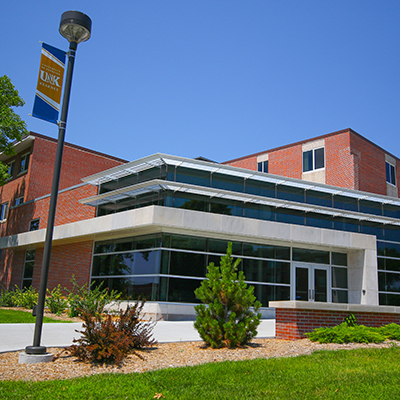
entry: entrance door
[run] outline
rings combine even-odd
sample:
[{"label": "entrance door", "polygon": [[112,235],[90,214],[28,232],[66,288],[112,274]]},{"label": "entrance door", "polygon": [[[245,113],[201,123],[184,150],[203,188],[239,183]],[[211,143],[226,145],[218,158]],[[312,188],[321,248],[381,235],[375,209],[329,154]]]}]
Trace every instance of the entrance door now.
[{"label": "entrance door", "polygon": [[294,294],[293,298],[296,300],[306,301],[329,302],[331,301],[331,297],[329,267],[309,264],[296,264],[294,266],[294,289],[293,287]]}]

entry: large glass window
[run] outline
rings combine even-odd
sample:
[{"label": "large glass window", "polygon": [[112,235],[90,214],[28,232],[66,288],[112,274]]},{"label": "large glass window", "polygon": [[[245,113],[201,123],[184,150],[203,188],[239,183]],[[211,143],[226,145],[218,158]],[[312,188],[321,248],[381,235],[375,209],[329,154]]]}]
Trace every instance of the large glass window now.
[{"label": "large glass window", "polygon": [[276,189],[276,185],[268,182],[259,181],[257,180],[249,179],[245,181],[245,192],[249,194],[254,194],[254,195],[267,197],[274,198],[276,197],[275,193]]},{"label": "large glass window", "polygon": [[181,167],[177,167],[176,170],[175,181],[179,182],[208,187],[210,186],[210,172],[201,170],[196,170],[189,168]]},{"label": "large glass window", "polygon": [[379,291],[384,292],[400,292],[400,274],[398,273],[382,272],[378,272]]},{"label": "large glass window", "polygon": [[305,202],[305,193],[304,189],[287,186],[282,185],[278,185],[277,188],[277,198],[296,202]]},{"label": "large glass window", "polygon": [[307,262],[314,263],[329,264],[330,262],[330,254],[328,251],[324,251],[307,249],[293,248],[292,251],[292,257],[293,261]]},{"label": "large glass window", "polygon": [[328,193],[318,192],[320,191],[307,190],[305,193],[306,203],[328,207],[332,207],[332,201],[333,203],[332,195]]},{"label": "large glass window", "polygon": [[239,192],[244,192],[244,179],[241,177],[234,176],[217,173],[213,173],[211,176],[211,187],[225,190]]},{"label": "large glass window", "polygon": [[32,284],[33,272],[34,268],[35,256],[35,250],[27,250],[25,254],[24,270],[23,274],[22,285],[23,288],[27,288],[31,286]]}]

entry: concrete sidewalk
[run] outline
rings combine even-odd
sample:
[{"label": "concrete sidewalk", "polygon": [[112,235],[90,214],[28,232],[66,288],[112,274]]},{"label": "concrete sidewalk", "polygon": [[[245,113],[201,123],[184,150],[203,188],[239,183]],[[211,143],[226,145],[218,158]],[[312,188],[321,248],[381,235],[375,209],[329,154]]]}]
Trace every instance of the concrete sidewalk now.
[{"label": "concrete sidewalk", "polygon": [[[0,353],[11,351],[20,351],[25,349],[25,347],[33,344],[34,324],[0,324]],[[154,337],[159,343],[201,340],[197,332],[193,326],[193,321],[159,321],[154,328]],[[71,345],[74,338],[79,338],[80,334],[76,332],[82,330],[82,323],[43,323],[42,340],[42,345],[49,347],[66,347]],[[271,338],[275,337],[275,319],[269,319],[267,320],[262,320],[258,330],[257,338]]]}]

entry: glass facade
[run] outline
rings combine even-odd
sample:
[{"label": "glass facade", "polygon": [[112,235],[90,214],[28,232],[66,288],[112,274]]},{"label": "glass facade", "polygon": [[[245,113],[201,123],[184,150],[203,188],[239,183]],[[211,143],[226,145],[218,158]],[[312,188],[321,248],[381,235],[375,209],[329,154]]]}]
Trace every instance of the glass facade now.
[{"label": "glass facade", "polygon": [[[139,297],[154,301],[185,302],[194,303],[198,302],[193,291],[199,287],[207,272],[207,267],[211,262],[219,266],[220,259],[226,252],[228,241],[189,236],[169,234],[155,234],[108,241],[99,242],[95,244],[91,277],[95,285],[103,282],[103,287],[120,290],[124,298],[135,299]],[[268,301],[279,300],[290,300],[291,274],[291,261],[300,259],[330,265],[330,260],[340,259],[341,268],[332,266],[332,273],[335,277],[335,290],[343,294],[337,297],[338,303],[347,297],[347,254],[315,251],[310,259],[306,249],[293,249],[289,247],[266,245],[242,242],[232,242],[233,257],[242,259],[238,269],[244,272],[246,282],[254,287],[254,293],[264,306],[268,306]]]},{"label": "glass facade", "polygon": [[[242,177],[240,173],[235,174],[232,170],[213,172],[212,169],[218,169],[218,164],[211,163],[197,168],[194,163],[191,167],[166,164],[146,169],[130,175],[101,184],[99,193],[105,193],[131,185],[158,179],[168,182],[195,185],[199,190],[191,192],[168,189],[168,185],[158,187],[145,193],[140,193],[98,206],[97,215],[103,215],[151,205],[156,205],[272,221],[375,235],[378,248],[379,300],[381,305],[400,305],[400,293],[397,289],[397,279],[400,275],[400,230],[398,225],[389,221],[380,222],[378,217],[400,219],[400,206],[388,203],[385,199],[373,201],[343,190],[340,194],[314,186],[310,191],[297,184],[264,181],[258,175]],[[207,262],[215,256],[209,249],[192,249],[186,242],[181,247],[176,242],[166,245],[158,245],[153,248],[163,248],[159,257],[162,267],[168,262],[168,273],[180,278],[167,276],[152,284],[159,288],[150,293],[158,298],[169,298],[169,288],[171,284],[176,287],[189,281],[189,276],[203,277]],[[285,298],[287,293],[284,285],[285,267],[283,263],[276,267],[267,262],[262,267],[248,261],[242,261],[242,268],[253,276],[260,276],[265,281],[256,284],[260,299],[265,303],[271,299]],[[114,257],[107,268],[99,259],[93,262],[93,271],[119,271],[121,262],[128,272],[135,272],[137,257],[129,261]],[[332,259],[323,259],[309,250],[293,249],[293,260],[298,261],[306,260],[332,265],[343,266],[332,252]],[[265,204],[261,201],[245,201],[238,198],[240,194],[250,195],[285,202],[285,207]],[[348,293],[340,287],[335,287],[334,301],[345,301]],[[267,276],[273,275],[273,268],[282,268],[282,277],[276,277],[277,282],[269,282]],[[205,252],[207,256],[176,254],[175,249],[188,250],[192,255],[196,252]],[[337,268],[332,271],[332,282],[343,282],[339,278],[341,269]],[[214,196],[215,190],[221,190],[231,193],[231,196]],[[307,205],[315,206],[313,210],[303,210]],[[279,290],[272,290],[272,285],[281,285]],[[137,283],[128,283],[132,287],[142,287]],[[312,163],[315,164],[316,155],[314,150]],[[213,193],[200,190],[206,188],[214,191]],[[225,253],[226,244],[220,253]],[[248,254],[240,253],[244,259]],[[318,160],[323,155],[322,148]],[[268,260],[276,258],[267,256]],[[111,278],[113,273],[107,272]],[[185,269],[185,265],[192,266]],[[193,272],[187,272],[190,268]]]}]

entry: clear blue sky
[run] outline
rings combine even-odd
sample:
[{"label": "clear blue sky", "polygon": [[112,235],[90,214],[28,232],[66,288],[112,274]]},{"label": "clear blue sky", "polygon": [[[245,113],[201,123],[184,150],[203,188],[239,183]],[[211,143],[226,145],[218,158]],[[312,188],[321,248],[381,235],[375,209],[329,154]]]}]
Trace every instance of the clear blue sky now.
[{"label": "clear blue sky", "polygon": [[159,152],[189,157],[204,156],[217,161],[223,161],[349,127],[396,155],[400,155],[400,0],[197,0],[65,1],[18,0],[1,2],[0,75],[8,75],[27,104],[17,112],[26,120],[30,130],[54,137],[58,135],[57,126],[30,116],[37,80],[41,47],[40,40],[66,51],[69,43],[57,32],[62,11],[79,10],[90,16],[93,22],[92,39],[78,46],[73,82],[66,137],[69,142],[129,160]]}]

